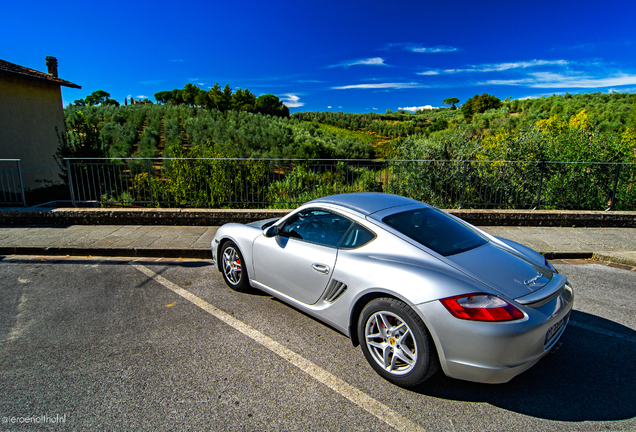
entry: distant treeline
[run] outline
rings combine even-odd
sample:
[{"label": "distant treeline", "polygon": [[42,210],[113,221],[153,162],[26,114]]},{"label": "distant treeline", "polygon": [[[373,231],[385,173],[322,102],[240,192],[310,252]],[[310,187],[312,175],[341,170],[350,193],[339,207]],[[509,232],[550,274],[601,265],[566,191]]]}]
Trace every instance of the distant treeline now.
[{"label": "distant treeline", "polygon": [[348,131],[331,130],[312,123],[288,118],[233,110],[224,111],[179,105],[140,104],[129,106],[70,106],[65,109],[67,137],[62,144],[59,157],[197,157],[204,155],[210,157],[277,158],[374,158],[373,140],[359,139]]},{"label": "distant treeline", "polygon": [[365,131],[388,137],[407,136],[423,134],[428,136],[432,133],[446,130],[462,132],[474,137],[496,133],[501,128],[508,130],[529,130],[539,121],[555,116],[566,119],[585,110],[592,127],[602,132],[612,132],[621,133],[630,125],[636,125],[634,105],[636,105],[636,93],[602,93],[568,94],[522,100],[501,100],[489,94],[477,95],[463,102],[459,109],[441,108],[422,110],[412,113],[404,111],[360,114],[337,112],[300,112],[292,114],[292,118],[308,121],[315,121],[346,129]]},{"label": "distant treeline", "polygon": [[217,82],[209,91],[202,90],[197,86],[189,83],[182,89],[175,89],[168,91],[162,91],[155,93],[154,97],[158,103],[162,104],[195,106],[210,109],[215,109],[219,111],[224,112],[232,110],[252,113],[256,113],[280,117],[289,117],[289,109],[280,101],[278,97],[272,94],[268,94],[257,97],[247,89],[238,89],[234,92],[227,83],[222,90]]}]

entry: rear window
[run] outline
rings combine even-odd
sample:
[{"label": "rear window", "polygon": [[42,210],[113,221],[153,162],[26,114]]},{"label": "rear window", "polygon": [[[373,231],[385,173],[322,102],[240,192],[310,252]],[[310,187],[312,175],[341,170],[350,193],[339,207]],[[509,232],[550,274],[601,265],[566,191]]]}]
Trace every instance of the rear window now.
[{"label": "rear window", "polygon": [[486,240],[459,222],[439,211],[428,208],[423,208],[394,214],[385,217],[382,221],[386,224],[415,241],[444,256],[448,256],[464,252],[486,244]]}]

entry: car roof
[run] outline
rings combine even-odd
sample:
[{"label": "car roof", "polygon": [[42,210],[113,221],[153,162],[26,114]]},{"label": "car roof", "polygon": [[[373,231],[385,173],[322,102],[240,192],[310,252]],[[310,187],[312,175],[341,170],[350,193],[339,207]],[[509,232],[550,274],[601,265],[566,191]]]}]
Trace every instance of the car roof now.
[{"label": "car roof", "polygon": [[417,204],[425,205],[418,201],[400,196],[391,194],[372,192],[362,192],[360,193],[351,193],[328,196],[316,199],[306,204],[316,204],[314,203],[339,205],[359,212],[366,215],[370,215],[379,211],[394,207]]}]

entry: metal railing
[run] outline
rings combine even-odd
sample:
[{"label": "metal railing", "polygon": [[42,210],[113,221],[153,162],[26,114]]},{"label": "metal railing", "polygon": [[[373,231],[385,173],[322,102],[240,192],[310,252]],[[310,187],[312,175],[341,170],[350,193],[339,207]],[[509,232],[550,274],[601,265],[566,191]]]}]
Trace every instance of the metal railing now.
[{"label": "metal railing", "polygon": [[171,207],[289,208],[318,197],[338,193],[369,191],[395,193],[446,208],[494,208],[628,210],[636,209],[636,164],[577,162],[501,161],[372,160],[193,159],[150,159],[129,158],[125,159],[65,159],[73,203]]},{"label": "metal railing", "polygon": [[26,206],[20,163],[20,159],[0,159],[0,205],[6,206],[15,205]]}]

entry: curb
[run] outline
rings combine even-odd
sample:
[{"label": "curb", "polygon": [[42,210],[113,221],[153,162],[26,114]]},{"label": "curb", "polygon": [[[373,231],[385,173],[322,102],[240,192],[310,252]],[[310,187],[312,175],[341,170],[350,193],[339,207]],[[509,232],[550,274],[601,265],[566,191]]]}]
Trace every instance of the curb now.
[{"label": "curb", "polygon": [[623,265],[632,267],[636,267],[636,252],[615,252],[611,253],[601,252],[596,252],[593,254],[593,258],[602,261]]},{"label": "curb", "polygon": [[[259,220],[282,217],[292,210],[262,209],[197,209],[175,208],[97,208],[19,209],[0,209],[0,225],[14,226],[37,225],[175,225],[198,226],[219,226],[229,222],[247,223]],[[476,226],[532,226],[555,227],[625,227],[636,228],[636,211],[611,211],[533,210],[460,209],[447,209],[446,211]]]},{"label": "curb", "polygon": [[167,248],[100,248],[56,247],[29,247],[16,246],[14,247],[0,247],[0,255],[20,255],[65,256],[93,256],[116,257],[149,258],[182,258],[211,259],[212,257],[210,249],[189,249]]}]

